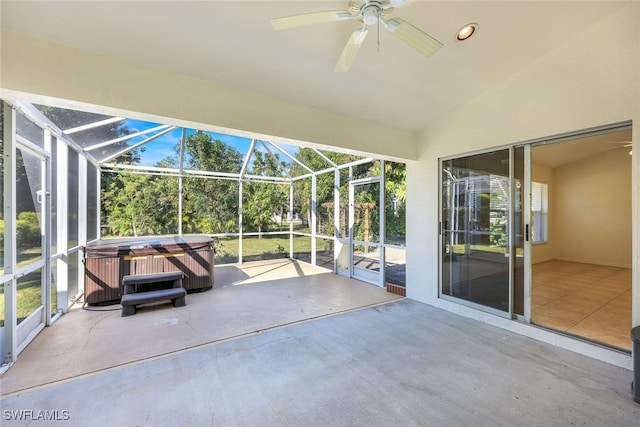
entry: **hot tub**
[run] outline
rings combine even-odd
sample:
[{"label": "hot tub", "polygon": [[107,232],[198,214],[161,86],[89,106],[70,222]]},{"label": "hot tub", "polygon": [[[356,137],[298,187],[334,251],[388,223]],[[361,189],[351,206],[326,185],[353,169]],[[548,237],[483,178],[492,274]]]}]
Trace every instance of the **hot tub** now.
[{"label": "hot tub", "polygon": [[183,272],[184,276],[182,283],[187,292],[203,291],[212,288],[214,280],[213,270],[214,266],[213,240],[207,236],[173,236],[167,237],[130,238],[101,240],[88,244],[85,248],[85,301],[89,304],[105,305],[119,302],[123,293],[122,278],[126,275],[144,274],[177,271]]}]

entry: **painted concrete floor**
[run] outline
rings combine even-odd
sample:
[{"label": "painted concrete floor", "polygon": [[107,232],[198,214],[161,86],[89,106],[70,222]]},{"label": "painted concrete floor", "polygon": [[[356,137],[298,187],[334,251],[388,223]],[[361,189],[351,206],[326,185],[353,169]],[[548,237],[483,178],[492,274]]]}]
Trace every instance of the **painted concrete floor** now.
[{"label": "painted concrete floor", "polygon": [[81,304],[38,335],[19,356],[17,362],[0,377],[0,394],[6,395],[147,359],[267,330],[273,328],[382,303],[400,298],[379,287],[336,275],[308,264],[282,260],[275,260],[234,265],[216,266],[214,273],[214,289],[187,295],[187,307],[173,308],[170,303],[140,308],[135,316],[121,317],[120,305],[92,309],[101,311],[83,310]]},{"label": "painted concrete floor", "polygon": [[[507,425],[543,426],[564,425],[635,426],[640,418],[640,405],[631,401],[629,386],[632,372],[407,299],[403,299],[377,306],[321,318],[232,340],[204,346],[6,397],[2,402],[3,426],[26,425],[26,421],[14,421],[15,416],[38,417],[43,409],[62,420],[53,425],[78,426],[313,426],[317,425],[390,426],[432,425],[437,426],[484,426]],[[48,425],[44,422],[33,422],[29,425]]]}]

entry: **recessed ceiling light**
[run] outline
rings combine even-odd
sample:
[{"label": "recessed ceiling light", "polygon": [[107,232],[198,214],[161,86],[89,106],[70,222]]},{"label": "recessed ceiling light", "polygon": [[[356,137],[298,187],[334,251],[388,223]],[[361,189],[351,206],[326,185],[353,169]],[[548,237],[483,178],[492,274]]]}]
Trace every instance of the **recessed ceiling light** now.
[{"label": "recessed ceiling light", "polygon": [[478,30],[479,26],[477,23],[471,23],[464,26],[457,31],[456,36],[456,40],[461,41],[465,40],[471,37]]}]

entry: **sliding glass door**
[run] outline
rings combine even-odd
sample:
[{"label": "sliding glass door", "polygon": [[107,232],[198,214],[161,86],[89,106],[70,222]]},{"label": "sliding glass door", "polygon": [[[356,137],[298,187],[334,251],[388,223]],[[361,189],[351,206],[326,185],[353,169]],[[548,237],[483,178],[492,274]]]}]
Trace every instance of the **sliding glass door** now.
[{"label": "sliding glass door", "polygon": [[441,226],[441,296],[454,298],[467,304],[508,316],[524,314],[524,244],[525,232],[523,212],[524,148],[513,148],[442,161]]}]

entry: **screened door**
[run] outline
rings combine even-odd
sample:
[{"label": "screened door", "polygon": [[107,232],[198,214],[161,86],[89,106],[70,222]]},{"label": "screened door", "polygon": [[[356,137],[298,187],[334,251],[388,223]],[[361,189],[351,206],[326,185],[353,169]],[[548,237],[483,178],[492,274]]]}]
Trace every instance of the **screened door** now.
[{"label": "screened door", "polygon": [[17,315],[16,341],[18,352],[27,344],[36,331],[44,327],[45,318],[46,284],[46,261],[48,254],[46,250],[45,230],[47,209],[45,208],[46,196],[46,157],[19,144],[16,148],[16,179],[15,186],[16,208],[16,255],[17,259],[15,279],[15,304]]},{"label": "screened door", "polygon": [[381,256],[380,233],[380,194],[381,184],[379,178],[369,178],[351,182],[350,189],[350,238],[352,277],[361,280],[378,285],[382,285],[381,278]]}]

